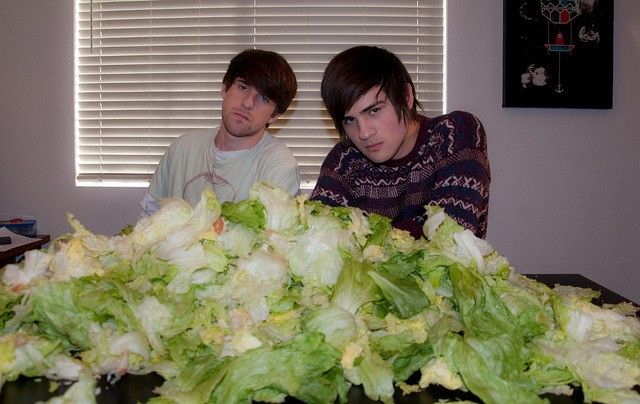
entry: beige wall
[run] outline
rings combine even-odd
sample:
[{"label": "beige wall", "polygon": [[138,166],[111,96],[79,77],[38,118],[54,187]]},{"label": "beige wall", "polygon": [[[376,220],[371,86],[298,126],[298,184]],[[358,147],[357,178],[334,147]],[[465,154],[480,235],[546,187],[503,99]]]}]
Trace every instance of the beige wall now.
[{"label": "beige wall", "polygon": [[474,112],[483,122],[487,131],[492,173],[492,180],[488,240],[509,259],[519,271],[529,273],[559,273],[578,272],[640,303],[640,132],[640,76],[636,73],[640,62],[640,8],[637,0],[616,0],[614,4],[614,97],[612,110],[532,109],[502,108],[502,0],[448,0],[448,110],[464,109]]},{"label": "beige wall", "polygon": [[[580,273],[640,303],[640,245],[638,208],[640,197],[640,79],[635,71],[640,62],[640,8],[635,0],[617,0],[615,4],[614,109],[607,110],[502,109],[501,104],[502,48],[502,0],[448,0],[447,110],[461,109],[473,112],[482,120],[487,130],[493,177],[488,240],[522,272]],[[67,231],[66,212],[71,212],[92,231],[110,234],[136,219],[136,204],[145,190],[121,188],[78,188],[74,186],[73,132],[73,0],[2,0],[0,14],[0,213],[37,215],[41,232],[56,235]]]}]

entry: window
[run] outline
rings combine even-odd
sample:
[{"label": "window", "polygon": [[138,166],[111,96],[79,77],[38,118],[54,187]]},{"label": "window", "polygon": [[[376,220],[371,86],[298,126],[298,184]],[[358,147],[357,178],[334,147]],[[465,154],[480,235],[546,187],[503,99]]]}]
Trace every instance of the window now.
[{"label": "window", "polygon": [[443,112],[443,0],[310,0],[302,1],[280,0],[76,0],[76,184],[82,186],[146,186],[160,158],[172,140],[183,133],[196,128],[217,126],[220,115],[220,90],[223,75],[231,58],[243,49],[255,47],[279,52],[290,62],[298,78],[298,93],[288,111],[269,127],[272,133],[285,141],[300,163],[303,188],[312,189],[325,155],[338,138],[330,118],[323,108],[319,88],[324,67],[335,54],[354,45],[367,44],[382,46],[397,54],[403,61],[412,75],[426,115],[437,115]]}]

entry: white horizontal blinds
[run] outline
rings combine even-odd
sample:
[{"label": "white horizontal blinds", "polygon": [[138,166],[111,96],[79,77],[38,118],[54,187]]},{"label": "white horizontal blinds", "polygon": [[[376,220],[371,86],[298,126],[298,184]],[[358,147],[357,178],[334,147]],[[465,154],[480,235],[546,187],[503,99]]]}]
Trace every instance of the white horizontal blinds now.
[{"label": "white horizontal blinds", "polygon": [[93,0],[93,25],[90,14],[91,2],[83,0],[78,6],[79,29],[78,36],[78,185],[146,185],[158,161],[172,140],[180,134],[195,128],[216,126],[220,113],[219,94],[222,78],[231,57],[248,46],[252,39],[252,1],[236,8],[237,1],[230,2],[189,0],[145,1],[123,1]]},{"label": "white horizontal blinds", "polygon": [[298,78],[298,93],[288,111],[270,127],[273,134],[285,141],[299,161],[304,189],[313,186],[325,155],[338,139],[331,120],[324,110],[319,91],[322,73],[331,56],[354,45],[367,44],[382,46],[398,54],[414,77],[418,94],[428,116],[442,113],[443,25],[442,0],[291,1],[255,0],[158,0],[136,1],[101,0],[77,0],[78,34],[77,184],[82,185],[146,185],[161,156],[174,138],[191,129],[217,126],[220,116],[220,90],[222,78],[231,58],[243,49],[255,47],[280,52],[290,62]]}]

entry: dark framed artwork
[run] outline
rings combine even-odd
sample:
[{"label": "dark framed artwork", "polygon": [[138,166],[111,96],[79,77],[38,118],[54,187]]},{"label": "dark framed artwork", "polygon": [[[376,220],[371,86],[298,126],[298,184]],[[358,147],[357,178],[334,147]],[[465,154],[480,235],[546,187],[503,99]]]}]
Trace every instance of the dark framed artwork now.
[{"label": "dark framed artwork", "polygon": [[613,0],[504,0],[503,107],[582,108],[612,109],[613,55]]}]

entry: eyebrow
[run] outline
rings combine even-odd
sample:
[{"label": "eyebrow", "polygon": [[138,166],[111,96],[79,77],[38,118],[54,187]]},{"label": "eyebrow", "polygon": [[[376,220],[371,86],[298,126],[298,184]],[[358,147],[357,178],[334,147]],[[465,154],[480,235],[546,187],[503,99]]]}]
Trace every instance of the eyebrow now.
[{"label": "eyebrow", "polygon": [[361,114],[369,112],[372,109],[386,102],[386,99],[382,100],[377,100],[373,103],[362,110],[360,112]]},{"label": "eyebrow", "polygon": [[[387,99],[386,98],[384,99],[379,99],[374,102],[357,113],[360,114],[365,114],[371,110],[372,109],[380,105],[385,103]],[[344,114],[346,115],[342,118],[344,119],[349,118],[353,118],[352,116]]]}]

